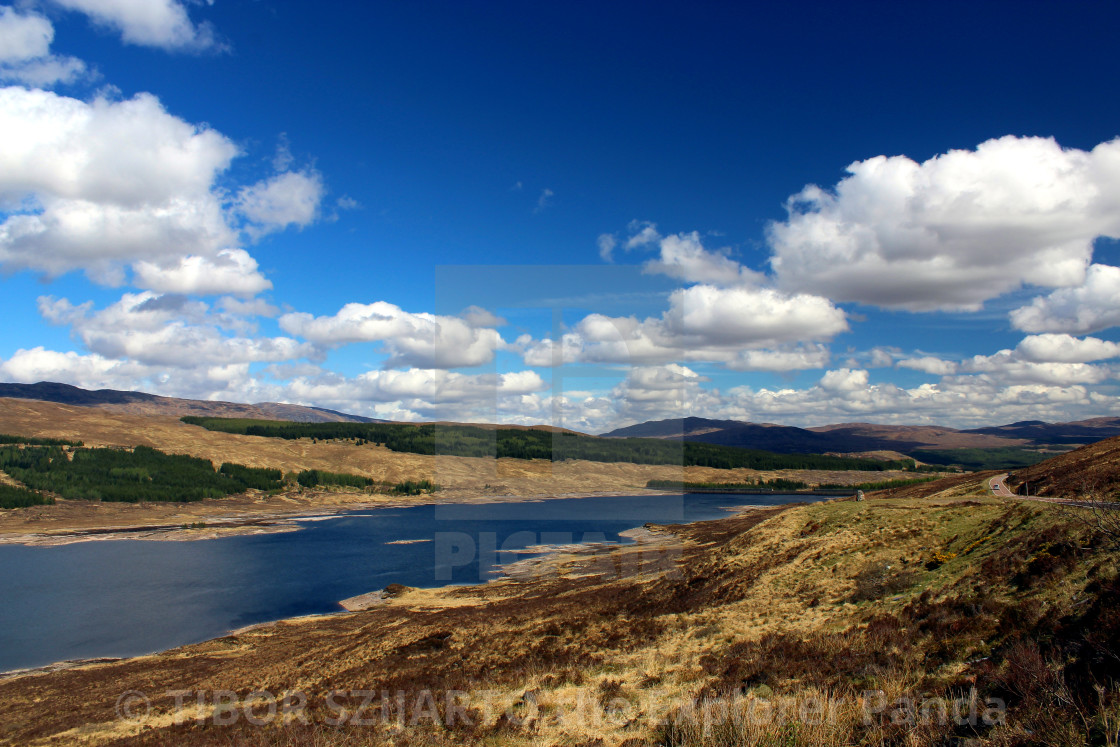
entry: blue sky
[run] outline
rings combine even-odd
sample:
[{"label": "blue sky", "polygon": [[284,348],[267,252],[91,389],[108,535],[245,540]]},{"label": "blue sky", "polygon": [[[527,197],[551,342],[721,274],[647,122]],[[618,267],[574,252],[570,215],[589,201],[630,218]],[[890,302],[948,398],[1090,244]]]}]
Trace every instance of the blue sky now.
[{"label": "blue sky", "polygon": [[692,415],[805,425],[852,421],[972,425],[1119,415],[1120,308],[1120,63],[1110,51],[1120,10],[1108,3],[678,3],[276,3],[241,0],[44,0],[0,6],[0,356],[0,381],[44,380],[233,401],[290,401],[391,418],[555,423],[593,432],[652,418]]}]

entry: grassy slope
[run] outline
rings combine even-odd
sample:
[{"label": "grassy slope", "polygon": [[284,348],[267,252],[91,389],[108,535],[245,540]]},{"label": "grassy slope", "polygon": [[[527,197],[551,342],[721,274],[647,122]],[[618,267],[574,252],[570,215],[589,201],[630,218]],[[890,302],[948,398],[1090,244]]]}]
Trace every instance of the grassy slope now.
[{"label": "grassy slope", "polygon": [[[1115,692],[1107,692],[1105,709],[1093,706],[1089,677],[1116,677],[1116,661],[1099,653],[1117,650],[1116,555],[1048,505],[991,499],[975,476],[907,490],[912,497],[821,503],[674,529],[682,542],[677,573],[658,575],[636,561],[637,548],[568,559],[564,575],[544,573],[527,582],[404,593],[383,607],[350,615],[282,623],[159,655],[0,682],[6,712],[0,740],[21,744],[55,735],[96,744],[490,744],[495,745],[790,744],[936,744],[949,736],[980,737],[992,744],[1078,744],[1115,705]],[[498,711],[469,713],[474,724],[447,731],[424,720],[398,734],[377,726],[326,726],[328,690],[434,690],[495,691]],[[269,727],[174,724],[167,689],[299,691],[309,693],[312,723]],[[853,699],[863,690],[882,689],[890,701],[908,694],[958,695],[970,688],[1008,700],[1009,725],[989,730],[910,727],[877,717],[864,724]],[[736,693],[759,698],[820,696],[835,708],[832,724],[808,727],[779,723],[739,729],[717,718],[708,734],[674,713],[674,702],[698,695],[727,696]],[[114,720],[113,701],[130,688],[154,694],[152,714],[143,724]],[[583,698],[579,719],[567,712]],[[499,717],[506,706],[515,719]]]}]

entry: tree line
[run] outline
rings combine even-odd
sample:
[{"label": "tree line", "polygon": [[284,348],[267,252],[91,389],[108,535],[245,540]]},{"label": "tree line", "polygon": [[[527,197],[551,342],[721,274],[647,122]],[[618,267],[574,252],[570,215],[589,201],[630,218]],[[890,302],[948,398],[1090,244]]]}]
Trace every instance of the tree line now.
[{"label": "tree line", "polygon": [[53,504],[55,500],[49,496],[25,488],[3,484],[0,484],[0,509],[7,509],[25,507],[36,505]]},{"label": "tree line", "polygon": [[69,455],[59,446],[0,446],[0,469],[32,491],[47,491],[67,499],[121,502],[157,501],[177,501],[190,502],[242,493],[249,489],[273,490],[282,488],[282,473],[278,470],[253,468],[226,462],[217,471],[210,460],[182,455],[170,455],[149,447],[139,446],[132,450],[105,448],[77,448]]},{"label": "tree line", "polygon": [[75,441],[63,439],[45,438],[28,437],[6,434],[0,434],[0,445],[22,444],[27,445],[56,446],[66,446],[79,447],[84,444],[80,441]]},{"label": "tree line", "polygon": [[557,431],[485,428],[465,425],[354,423],[313,423],[185,416],[181,421],[214,431],[274,438],[343,441],[358,445],[375,444],[400,452],[434,455],[528,459],[544,459],[553,461],[578,460],[713,467],[722,469],[749,468],[764,470],[800,469],[884,471],[915,469],[911,459],[889,461],[813,454],[780,454],[760,450],[674,440],[642,438],[603,438]]}]

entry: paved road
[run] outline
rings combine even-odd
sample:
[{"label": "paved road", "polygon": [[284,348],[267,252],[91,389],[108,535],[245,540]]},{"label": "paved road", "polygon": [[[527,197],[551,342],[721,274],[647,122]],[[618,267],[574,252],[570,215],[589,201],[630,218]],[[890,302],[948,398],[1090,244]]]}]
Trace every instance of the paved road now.
[{"label": "paved road", "polygon": [[1003,497],[1018,497],[1007,488],[1004,482],[1009,475],[1006,473],[992,477],[989,481],[989,487],[994,496]]},{"label": "paved road", "polygon": [[988,484],[993,496],[1060,504],[1070,506],[1090,508],[1101,508],[1115,510],[1120,510],[1120,503],[1108,501],[1104,502],[1094,501],[1085,501],[1035,496],[1019,496],[1009,490],[1004,483],[1009,474],[1007,473],[990,478]]}]

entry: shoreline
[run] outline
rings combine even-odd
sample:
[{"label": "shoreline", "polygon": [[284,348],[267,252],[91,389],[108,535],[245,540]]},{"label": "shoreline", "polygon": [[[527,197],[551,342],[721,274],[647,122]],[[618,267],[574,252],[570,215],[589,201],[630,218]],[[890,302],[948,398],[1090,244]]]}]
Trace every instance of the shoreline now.
[{"label": "shoreline", "polygon": [[[357,500],[329,505],[277,506],[265,511],[251,511],[243,504],[229,507],[231,511],[219,513],[213,516],[192,512],[181,521],[169,522],[161,518],[158,523],[96,524],[78,527],[72,526],[42,531],[8,530],[0,527],[0,547],[9,545],[46,547],[61,546],[81,542],[127,540],[156,541],[201,541],[233,536],[294,532],[302,530],[301,522],[334,519],[351,512],[378,509],[394,509],[423,506],[499,503],[531,503],[563,499],[620,496],[662,495],[666,492],[643,488],[629,490],[587,491],[525,495],[490,495],[471,492],[446,496],[441,500],[430,494],[422,496],[423,500],[410,501],[386,495],[384,500]],[[189,510],[193,507],[209,509],[225,499],[212,499],[214,503],[206,501],[195,503],[152,503],[126,504],[129,510]],[[352,496],[356,498],[361,494],[329,493],[332,497]],[[99,502],[88,506],[105,506]],[[53,506],[36,507],[47,510]]]},{"label": "shoreline", "polygon": [[[684,548],[684,540],[671,528],[707,521],[737,518],[751,511],[776,510],[795,503],[774,506],[748,505],[721,507],[729,513],[725,517],[674,524],[645,523],[618,533],[628,541],[622,543],[596,542],[530,546],[521,551],[532,556],[496,566],[501,575],[471,586],[487,586],[534,583],[546,576],[580,577],[614,572],[611,567],[604,568],[604,561],[616,553],[621,559],[631,555],[646,556],[652,549],[659,559],[645,567],[644,575],[672,573],[676,565],[663,561],[667,555]],[[339,610],[278,618],[233,629],[206,641],[267,629],[290,622],[355,615],[375,607],[389,606],[399,599],[407,603],[410,592],[436,596],[463,585],[451,583],[434,587],[403,587],[401,592],[389,593],[389,586],[337,601]],[[24,677],[45,675],[60,671],[102,664],[153,657],[181,647],[176,647],[123,657],[105,656],[62,660],[39,666],[0,671],[0,681]],[[575,495],[566,494],[527,498],[517,502],[541,502],[554,499],[637,495],[626,491]],[[282,531],[299,531],[299,526]],[[639,563],[648,562],[648,558],[639,558]],[[405,505],[438,505],[430,503]],[[72,540],[78,542],[97,538]],[[646,491],[653,495],[659,491]],[[324,520],[336,516],[323,516]]]}]

